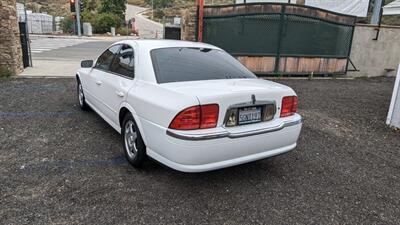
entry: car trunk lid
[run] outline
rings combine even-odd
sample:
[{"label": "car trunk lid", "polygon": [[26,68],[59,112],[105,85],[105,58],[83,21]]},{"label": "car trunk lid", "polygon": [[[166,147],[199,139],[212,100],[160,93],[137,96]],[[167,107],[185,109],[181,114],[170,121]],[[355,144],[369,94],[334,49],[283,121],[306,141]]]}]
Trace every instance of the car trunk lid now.
[{"label": "car trunk lid", "polygon": [[161,84],[160,86],[169,90],[186,95],[191,95],[197,97],[201,105],[218,103],[219,107],[219,126],[224,122],[225,115],[229,108],[238,107],[238,105],[249,106],[270,103],[274,103],[276,106],[276,116],[279,116],[279,112],[282,98],[285,96],[295,95],[294,91],[289,87],[269,81],[261,79],[228,79],[224,80],[213,80],[201,81],[177,82]]}]

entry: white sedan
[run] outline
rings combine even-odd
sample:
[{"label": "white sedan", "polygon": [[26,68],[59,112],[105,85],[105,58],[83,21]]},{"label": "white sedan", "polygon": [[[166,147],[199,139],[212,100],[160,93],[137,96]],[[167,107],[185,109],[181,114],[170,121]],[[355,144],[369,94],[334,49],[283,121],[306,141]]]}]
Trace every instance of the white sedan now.
[{"label": "white sedan", "polygon": [[86,60],[81,62],[81,68],[76,74],[79,104],[82,109],[93,109],[122,136],[123,147],[127,160],[134,166],[140,166],[147,156],[173,169],[185,172],[201,172],[223,168],[266,158],[285,153],[295,148],[302,126],[302,117],[296,113],[298,101],[296,94],[292,89],[286,86],[258,78],[234,58],[220,48],[202,43],[166,40],[126,40],[114,44],[104,51],[96,61]]}]

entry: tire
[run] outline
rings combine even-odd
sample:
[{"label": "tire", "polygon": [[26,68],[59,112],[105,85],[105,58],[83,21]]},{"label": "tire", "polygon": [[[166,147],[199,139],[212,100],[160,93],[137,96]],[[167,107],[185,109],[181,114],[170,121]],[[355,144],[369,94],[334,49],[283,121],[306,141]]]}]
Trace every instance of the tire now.
[{"label": "tire", "polygon": [[83,92],[83,88],[81,83],[78,79],[77,84],[77,91],[78,99],[78,103],[81,109],[85,111],[89,110],[89,106],[87,104],[85,100],[85,97]]},{"label": "tire", "polygon": [[143,140],[140,132],[133,117],[130,113],[128,112],[123,121],[121,131],[121,138],[125,155],[128,162],[133,166],[137,168],[141,167],[146,158],[146,147]]}]

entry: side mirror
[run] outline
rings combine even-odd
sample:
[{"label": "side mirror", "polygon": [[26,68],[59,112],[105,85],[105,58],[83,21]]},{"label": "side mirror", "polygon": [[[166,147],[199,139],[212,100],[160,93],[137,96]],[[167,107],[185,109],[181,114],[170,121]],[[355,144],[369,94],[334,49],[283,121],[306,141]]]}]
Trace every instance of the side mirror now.
[{"label": "side mirror", "polygon": [[92,60],[82,60],[81,63],[81,67],[84,68],[92,68],[93,66],[94,61]]}]

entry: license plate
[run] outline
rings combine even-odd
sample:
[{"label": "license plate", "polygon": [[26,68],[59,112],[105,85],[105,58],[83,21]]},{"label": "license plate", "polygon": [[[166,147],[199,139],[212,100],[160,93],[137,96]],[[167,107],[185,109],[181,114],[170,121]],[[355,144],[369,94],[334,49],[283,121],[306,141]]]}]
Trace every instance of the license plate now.
[{"label": "license plate", "polygon": [[262,107],[260,106],[255,106],[257,107],[253,107],[239,108],[238,113],[238,124],[241,125],[254,123],[261,122],[262,120]]}]

